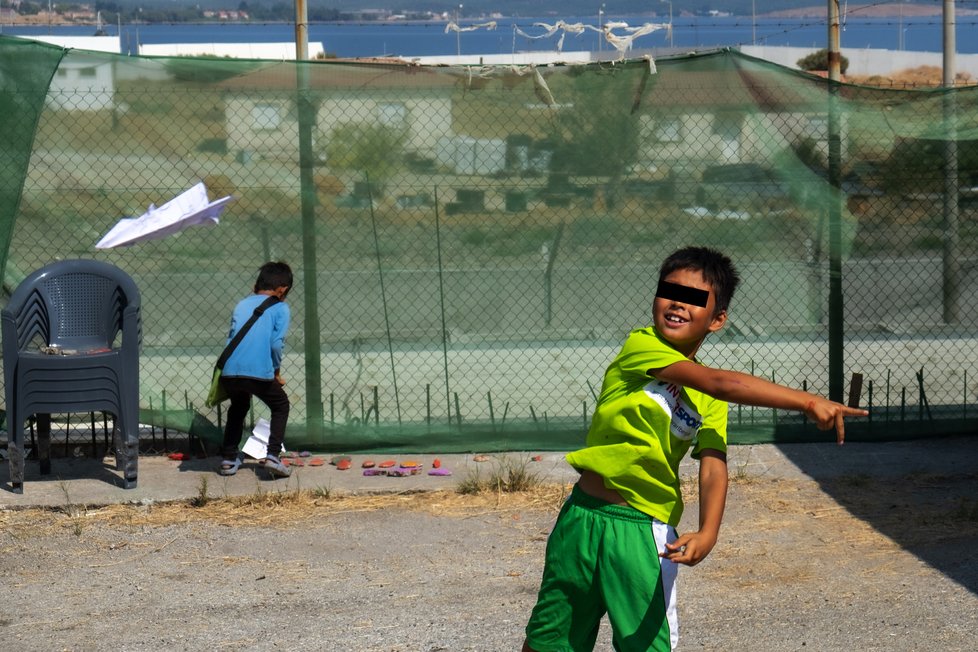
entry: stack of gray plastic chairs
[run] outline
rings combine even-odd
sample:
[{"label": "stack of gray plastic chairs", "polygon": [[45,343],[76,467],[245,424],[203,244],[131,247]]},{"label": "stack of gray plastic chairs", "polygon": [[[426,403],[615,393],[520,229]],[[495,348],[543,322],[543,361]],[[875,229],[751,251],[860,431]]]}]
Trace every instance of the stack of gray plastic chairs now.
[{"label": "stack of gray plastic chairs", "polygon": [[11,490],[17,493],[23,492],[25,421],[37,414],[37,443],[41,474],[50,473],[50,414],[103,411],[114,415],[114,445],[117,471],[122,471],[124,488],[136,487],[138,467],[139,351],[141,343],[140,295],[134,281],[116,266],[93,260],[66,260],[52,263],[30,274],[16,289],[2,312],[2,338]]}]

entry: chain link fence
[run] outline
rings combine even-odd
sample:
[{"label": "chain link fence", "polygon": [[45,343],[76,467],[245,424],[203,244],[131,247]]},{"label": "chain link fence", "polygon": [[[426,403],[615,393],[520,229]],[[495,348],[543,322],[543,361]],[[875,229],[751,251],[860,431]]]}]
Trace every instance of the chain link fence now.
[{"label": "chain link fence", "polygon": [[[862,402],[874,415],[846,428],[853,438],[884,438],[968,431],[974,422],[978,280],[973,273],[978,226],[978,90],[883,90],[831,83],[728,51],[659,60],[548,67],[423,67],[401,63],[291,62],[197,58],[126,57],[70,50],[0,37],[0,214],[4,290],[8,294],[33,269],[58,258],[95,258],[116,264],[133,276],[143,296],[142,417],[153,434],[179,432],[219,440],[222,414],[202,407],[214,362],[223,346],[232,307],[251,290],[259,265],[283,259],[297,271],[284,373],[294,406],[287,441],[290,447],[351,452],[370,449],[429,451],[570,449],[582,442],[605,370],[629,330],[648,324],[659,262],[674,249],[689,244],[719,247],[734,259],[743,277],[728,324],[701,349],[701,360],[842,399],[851,373],[863,374]],[[93,246],[120,218],[139,215],[203,180],[213,198],[234,196],[218,224],[126,248],[99,251]],[[796,414],[731,406],[732,442],[799,440],[820,436]]]}]

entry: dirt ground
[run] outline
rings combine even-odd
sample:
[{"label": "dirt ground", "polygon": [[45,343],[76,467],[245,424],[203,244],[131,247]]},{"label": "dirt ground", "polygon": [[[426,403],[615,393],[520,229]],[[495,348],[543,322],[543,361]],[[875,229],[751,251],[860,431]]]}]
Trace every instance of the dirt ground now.
[{"label": "dirt ground", "polygon": [[[358,651],[517,650],[537,590],[546,537],[568,487],[546,484],[526,493],[465,496],[449,491],[373,496],[328,496],[326,491],[258,494],[197,504],[188,502],[0,511],[0,568],[4,598],[0,606],[0,637],[6,649],[33,650],[353,650]],[[704,563],[680,573],[681,650],[973,650],[978,623],[978,496],[975,475],[924,475],[878,478],[849,474],[822,485],[806,478],[768,480],[732,471],[730,499],[720,544]],[[610,651],[610,632],[603,629],[597,649]],[[685,521],[695,522],[696,504],[690,504]]]}]

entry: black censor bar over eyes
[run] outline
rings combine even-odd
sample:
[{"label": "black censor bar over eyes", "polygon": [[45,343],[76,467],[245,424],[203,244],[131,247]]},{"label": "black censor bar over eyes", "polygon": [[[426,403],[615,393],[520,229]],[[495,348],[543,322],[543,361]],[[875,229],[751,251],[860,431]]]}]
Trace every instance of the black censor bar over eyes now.
[{"label": "black censor bar over eyes", "polygon": [[708,305],[709,291],[664,281],[660,281],[656,292],[656,296],[667,300],[679,302],[704,308]]}]

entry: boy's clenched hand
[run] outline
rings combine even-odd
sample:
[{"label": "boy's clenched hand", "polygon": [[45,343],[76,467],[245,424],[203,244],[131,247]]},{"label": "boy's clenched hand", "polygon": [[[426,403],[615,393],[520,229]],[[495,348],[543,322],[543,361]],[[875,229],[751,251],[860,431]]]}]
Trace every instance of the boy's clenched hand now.
[{"label": "boy's clenched hand", "polygon": [[717,537],[699,531],[682,535],[674,543],[665,543],[665,551],[660,553],[660,557],[676,563],[681,563],[693,567],[707,557],[717,543]]}]

